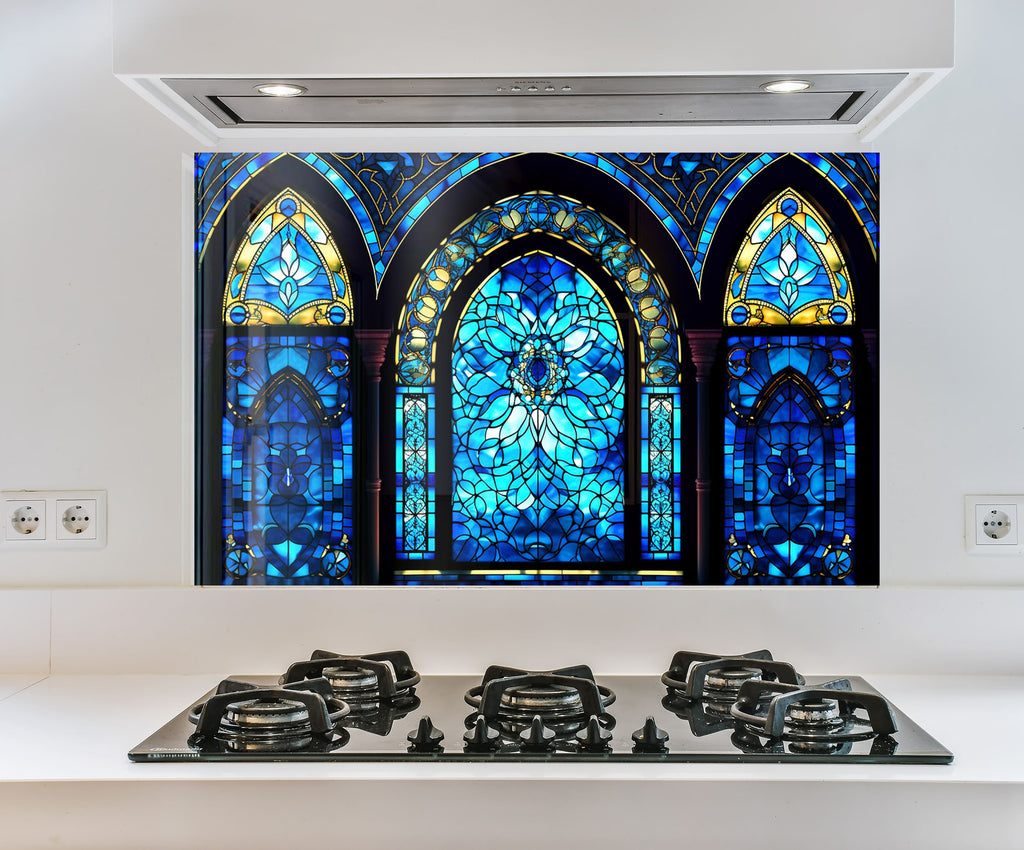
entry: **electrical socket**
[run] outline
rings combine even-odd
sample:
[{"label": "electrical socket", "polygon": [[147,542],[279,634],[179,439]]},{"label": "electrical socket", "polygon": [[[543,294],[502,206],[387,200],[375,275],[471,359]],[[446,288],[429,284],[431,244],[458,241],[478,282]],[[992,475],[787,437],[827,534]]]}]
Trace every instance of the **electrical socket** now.
[{"label": "electrical socket", "polygon": [[97,503],[95,499],[56,499],[56,514],[58,521],[55,527],[57,540],[73,540],[79,542],[96,539],[97,529]]},{"label": "electrical socket", "polygon": [[4,529],[4,539],[9,542],[45,541],[46,537],[46,500],[26,499],[4,499],[5,522]]},{"label": "electrical socket", "polygon": [[1024,518],[1024,495],[965,496],[965,545],[968,553],[978,555],[1012,555],[1024,553],[1024,538],[1019,527]]},{"label": "electrical socket", "polygon": [[99,548],[106,545],[106,491],[30,491],[0,491],[2,501],[4,526],[0,540],[4,545],[37,549],[46,548],[62,549]]}]

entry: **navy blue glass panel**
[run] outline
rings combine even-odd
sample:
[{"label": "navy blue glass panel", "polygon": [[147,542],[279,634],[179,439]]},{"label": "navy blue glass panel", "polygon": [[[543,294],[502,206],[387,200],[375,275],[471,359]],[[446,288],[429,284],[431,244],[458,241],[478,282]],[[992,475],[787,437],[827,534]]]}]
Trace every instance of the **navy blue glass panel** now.
[{"label": "navy blue glass panel", "polygon": [[856,438],[851,341],[848,337],[731,337],[727,342],[727,409],[725,419],[725,551],[727,584],[851,584],[855,582],[855,456]]},{"label": "navy blue glass panel", "polygon": [[226,378],[223,426],[223,487],[224,584],[352,584],[350,543],[352,534],[352,459],[348,340],[318,336],[296,336],[269,329],[262,335],[226,336]]}]

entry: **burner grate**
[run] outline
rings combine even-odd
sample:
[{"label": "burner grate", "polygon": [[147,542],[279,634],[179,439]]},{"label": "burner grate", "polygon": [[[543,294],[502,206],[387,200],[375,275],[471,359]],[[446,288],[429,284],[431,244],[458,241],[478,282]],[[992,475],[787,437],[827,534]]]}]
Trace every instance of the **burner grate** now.
[{"label": "burner grate", "polygon": [[236,680],[225,680],[218,685],[217,693],[188,711],[188,719],[197,727],[188,744],[197,748],[213,745],[236,751],[274,751],[287,752],[305,749],[317,742],[337,741],[338,724],[351,710],[348,704],[335,698],[326,679],[316,679],[279,687],[264,687]]}]

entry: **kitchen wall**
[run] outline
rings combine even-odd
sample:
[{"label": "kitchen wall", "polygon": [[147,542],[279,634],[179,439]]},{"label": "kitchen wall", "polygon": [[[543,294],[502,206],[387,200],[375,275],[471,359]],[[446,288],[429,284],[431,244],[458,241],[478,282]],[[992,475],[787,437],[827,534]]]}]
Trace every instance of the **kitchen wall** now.
[{"label": "kitchen wall", "polygon": [[[185,173],[196,142],[111,76],[111,13],[105,0],[6,0],[0,8],[0,99],[2,162],[0,309],[0,488],[106,489],[109,502],[108,546],[100,551],[26,551],[0,547],[0,586],[162,586],[191,584],[191,445],[189,205]],[[963,0],[958,4],[956,69],[876,140],[882,155],[881,343],[881,580],[883,585],[1024,585],[1024,557],[968,557],[962,543],[964,494],[1024,492],[1024,416],[1019,337],[1024,294],[1017,258],[1023,214],[1024,180],[1016,157],[1024,141],[1017,36],[1024,31],[1024,5],[1008,0]],[[828,149],[828,135],[642,137],[609,132],[588,134],[586,149]],[[360,139],[348,149],[442,147],[444,138]],[[571,140],[550,136],[516,139],[524,149],[568,146]],[[462,133],[458,148],[487,149],[489,136]]]}]

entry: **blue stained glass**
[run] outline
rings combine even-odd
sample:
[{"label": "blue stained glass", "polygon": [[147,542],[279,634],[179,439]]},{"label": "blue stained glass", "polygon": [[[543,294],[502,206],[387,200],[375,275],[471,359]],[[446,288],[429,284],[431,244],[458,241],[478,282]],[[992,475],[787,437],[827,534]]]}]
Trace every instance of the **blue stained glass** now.
[{"label": "blue stained glass", "polygon": [[287,225],[268,241],[259,255],[247,288],[247,297],[269,303],[286,315],[296,312],[306,305],[319,300],[331,300],[333,294],[330,280],[323,267],[322,262],[307,238],[292,225]]},{"label": "blue stained glass", "polygon": [[765,246],[758,258],[756,271],[751,277],[747,290],[748,299],[759,299],[779,306],[782,312],[793,314],[808,304],[817,300],[832,299],[831,282],[819,255],[806,237],[794,227],[786,226]]},{"label": "blue stained glass", "polygon": [[[357,220],[370,250],[379,285],[400,243],[419,216],[456,183],[492,163],[520,156],[514,153],[416,153],[258,153],[214,155],[196,154],[197,250],[202,257],[210,235],[226,205],[252,177],[279,158],[293,156],[310,165],[331,183]],[[601,171],[637,197],[660,220],[700,282],[708,247],[725,209],[749,178],[773,161],[789,156],[803,160],[823,174],[843,194],[860,219],[875,251],[878,243],[878,154],[794,153],[737,154],[605,153],[572,152],[560,154]]]},{"label": "blue stained glass", "polygon": [[433,390],[410,391],[400,387],[397,396],[396,471],[396,535],[396,557],[406,559],[434,558],[434,409]]},{"label": "blue stained glass", "polygon": [[681,549],[681,486],[680,475],[681,453],[681,432],[678,388],[669,393],[644,388],[642,398],[646,413],[643,417],[641,435],[641,557],[647,559],[678,557]]},{"label": "blue stained glass", "polygon": [[352,467],[348,340],[316,336],[298,337],[271,330],[267,334],[226,338],[227,373],[223,427],[224,535],[225,583],[304,583],[309,584],[352,583],[350,545],[352,530]]},{"label": "blue stained glass", "polygon": [[482,210],[453,233],[425,261],[409,292],[408,303],[400,321],[398,349],[398,383],[423,386],[429,383],[435,350],[434,336],[447,301],[462,277],[489,251],[527,232],[547,232],[573,242],[592,254],[618,283],[633,309],[641,335],[644,382],[664,386],[674,385],[678,375],[678,352],[675,317],[666,289],[642,251],[615,225],[590,208],[566,198],[535,191],[507,199]]},{"label": "blue stained glass", "polygon": [[844,260],[836,241],[804,199],[792,189],[787,189],[774,198],[756,218],[740,248],[729,274],[730,284],[725,301],[724,312],[727,324],[738,325],[830,324],[852,322],[854,318],[854,303]]},{"label": "blue stained glass", "polygon": [[231,325],[298,324],[344,325],[351,323],[352,303],[343,260],[315,210],[290,190],[284,190],[259,215],[236,252],[230,265],[224,304],[224,318]]},{"label": "blue stained glass", "polygon": [[623,493],[624,358],[616,320],[591,281],[570,264],[538,251],[513,260],[491,276],[472,297],[457,329],[452,358],[453,499],[452,516],[453,557],[457,561],[594,562],[620,560],[624,554]]},{"label": "blue stained glass", "polygon": [[727,412],[725,420],[725,492],[726,583],[855,583],[855,415],[853,404],[851,342],[847,337],[733,338],[727,340]]}]

